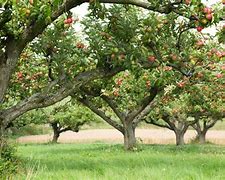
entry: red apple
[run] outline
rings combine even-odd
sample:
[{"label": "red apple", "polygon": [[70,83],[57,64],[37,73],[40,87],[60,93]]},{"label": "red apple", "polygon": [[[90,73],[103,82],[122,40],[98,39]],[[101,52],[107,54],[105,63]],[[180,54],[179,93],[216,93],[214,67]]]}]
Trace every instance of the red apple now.
[{"label": "red apple", "polygon": [[217,76],[216,77],[219,79],[223,77],[223,74],[219,73],[215,75]]},{"label": "red apple", "polygon": [[212,19],[213,15],[211,14],[206,14],[206,20],[207,18],[210,22]]},{"label": "red apple", "polygon": [[17,77],[20,78],[18,79],[23,78],[23,73],[22,72],[18,72],[17,75]]},{"label": "red apple", "polygon": [[117,89],[113,91],[113,95],[117,97],[119,96],[119,90]]},{"label": "red apple", "polygon": [[71,17],[67,19],[67,23],[69,23],[69,24],[73,22],[73,19]]},{"label": "red apple", "polygon": [[212,53],[216,53],[218,50],[216,48],[212,48],[211,51]]},{"label": "red apple", "polygon": [[191,3],[191,0],[185,0],[185,4],[188,5],[192,4]]},{"label": "red apple", "polygon": [[148,56],[148,61],[151,62],[155,62],[156,59],[155,56],[151,55],[152,56]]},{"label": "red apple", "polygon": [[33,4],[33,0],[29,0],[29,2],[32,6]]},{"label": "red apple", "polygon": [[221,52],[222,56],[223,57],[225,57],[225,51]]},{"label": "red apple", "polygon": [[150,80],[146,81],[146,86],[148,89],[151,85],[151,82],[149,81]]},{"label": "red apple", "polygon": [[201,26],[199,26],[196,28],[198,32],[201,32],[204,28]]},{"label": "red apple", "polygon": [[173,61],[176,61],[177,59],[177,55],[175,54],[171,54],[170,56]]},{"label": "red apple", "polygon": [[225,0],[222,0],[222,4],[225,5]]},{"label": "red apple", "polygon": [[68,24],[68,20],[66,18],[64,21],[64,24]]},{"label": "red apple", "polygon": [[204,41],[200,40],[199,39],[196,43],[196,44],[198,47],[202,47],[204,45]]},{"label": "red apple", "polygon": [[177,85],[177,86],[181,88],[185,86],[185,82],[181,81],[182,82],[178,82]]},{"label": "red apple", "polygon": [[213,12],[212,9],[213,8],[206,7],[204,9],[203,7],[203,12],[206,14],[211,14]]},{"label": "red apple", "polygon": [[165,66],[163,69],[165,70],[163,71],[171,71],[173,68],[169,66]]},{"label": "red apple", "polygon": [[222,53],[219,51],[217,51],[216,54],[217,57],[220,58],[222,57]]},{"label": "red apple", "polygon": [[122,84],[123,80],[124,79],[120,78],[118,80],[117,78],[116,84],[119,86]]},{"label": "red apple", "polygon": [[68,18],[64,20],[64,24],[70,24],[74,21],[73,20],[70,16],[70,18]]},{"label": "red apple", "polygon": [[86,46],[82,43],[80,42],[79,41],[76,45],[77,48],[82,49]]}]

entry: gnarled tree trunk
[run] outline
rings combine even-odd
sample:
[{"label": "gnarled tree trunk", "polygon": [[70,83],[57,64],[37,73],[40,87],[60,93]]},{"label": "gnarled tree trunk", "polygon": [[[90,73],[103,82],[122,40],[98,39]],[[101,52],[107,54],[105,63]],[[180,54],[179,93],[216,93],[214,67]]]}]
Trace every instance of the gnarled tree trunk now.
[{"label": "gnarled tree trunk", "polygon": [[195,139],[198,143],[203,144],[207,143],[206,142],[206,136],[207,130],[201,130],[197,129],[199,130],[195,129],[197,132],[196,138]]},{"label": "gnarled tree trunk", "polygon": [[50,123],[53,130],[53,134],[52,143],[57,143],[58,139],[60,135],[60,128],[58,127],[58,123],[56,122],[52,122],[54,123]]},{"label": "gnarled tree trunk", "polygon": [[206,132],[208,131],[200,131],[202,132],[198,134],[198,139],[200,144],[205,144],[206,140]]},{"label": "gnarled tree trunk", "polygon": [[133,123],[131,122],[127,122],[129,123],[124,123],[124,148],[127,150],[133,150],[135,148],[136,144],[135,129],[135,127],[133,127]]},{"label": "gnarled tree trunk", "polygon": [[176,136],[176,145],[184,145],[185,144],[184,140],[184,136],[185,132],[179,130],[175,130],[177,131],[174,131]]}]

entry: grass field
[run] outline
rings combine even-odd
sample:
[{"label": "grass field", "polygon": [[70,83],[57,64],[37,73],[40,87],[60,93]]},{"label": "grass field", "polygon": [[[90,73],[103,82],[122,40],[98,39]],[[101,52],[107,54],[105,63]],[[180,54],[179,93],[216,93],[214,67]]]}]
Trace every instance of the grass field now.
[{"label": "grass field", "polygon": [[172,179],[176,180],[185,179],[200,179],[204,180],[209,179],[225,179],[225,146],[206,145],[202,146],[196,145],[188,145],[181,147],[177,147],[173,145],[144,145],[140,147],[141,150],[133,152],[124,152],[122,145],[97,144],[59,144],[53,145],[49,144],[35,145],[20,145],[18,148],[18,154],[24,164],[24,167],[19,176],[14,179],[64,180],[101,180],[145,180],[149,179],[153,180]]}]

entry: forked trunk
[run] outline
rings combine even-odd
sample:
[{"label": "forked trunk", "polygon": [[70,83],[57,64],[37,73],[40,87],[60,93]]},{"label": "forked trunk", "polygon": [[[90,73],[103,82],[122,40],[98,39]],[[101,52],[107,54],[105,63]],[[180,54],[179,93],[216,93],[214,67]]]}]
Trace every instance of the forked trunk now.
[{"label": "forked trunk", "polygon": [[206,132],[208,131],[199,131],[201,132],[196,132],[198,133],[196,138],[197,140],[200,144],[205,144],[206,142]]},{"label": "forked trunk", "polygon": [[126,123],[124,129],[124,146],[125,150],[133,150],[136,146],[136,140],[135,133],[135,129],[132,124],[133,123]]}]

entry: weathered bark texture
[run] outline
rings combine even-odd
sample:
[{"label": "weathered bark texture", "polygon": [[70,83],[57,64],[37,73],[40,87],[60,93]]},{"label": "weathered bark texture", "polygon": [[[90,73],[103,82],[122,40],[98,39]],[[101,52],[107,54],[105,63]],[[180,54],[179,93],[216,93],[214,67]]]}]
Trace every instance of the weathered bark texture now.
[{"label": "weathered bark texture", "polygon": [[176,130],[175,132],[174,130],[176,137],[176,145],[184,145],[185,144],[184,139],[184,135],[186,131],[185,132],[181,130]]},{"label": "weathered bark texture", "polygon": [[219,120],[216,118],[214,119],[208,120],[204,120],[198,119],[198,121],[194,124],[191,126],[196,130],[197,134],[195,139],[198,143],[202,144],[205,144],[206,142],[206,135],[209,129],[213,127],[216,123]]},{"label": "weathered bark texture", "polygon": [[177,119],[171,118],[169,115],[165,114],[164,116],[163,114],[162,120],[166,123],[162,123],[157,120],[155,120],[151,118],[148,119],[150,120],[145,120],[146,123],[155,125],[160,127],[167,128],[171,130],[175,133],[176,143],[176,145],[183,145],[185,144],[184,140],[184,136],[189,126],[193,126],[192,125],[197,122],[195,121],[180,121]]},{"label": "weathered bark texture", "polygon": [[124,146],[125,150],[132,150],[136,147],[136,143],[135,130],[136,127],[133,127],[133,126],[132,122],[126,123],[125,121],[124,128]]},{"label": "weathered bark texture", "polygon": [[57,122],[52,122],[54,123],[50,123],[51,126],[53,130],[53,136],[52,143],[57,143],[58,139],[60,135],[60,129]]},{"label": "weathered bark texture", "polygon": [[205,131],[202,131],[198,133],[197,138],[200,144],[205,144],[206,142],[206,135],[207,131],[203,132]]},{"label": "weathered bark texture", "polygon": [[56,86],[55,85],[59,82],[54,82],[50,84],[49,85],[42,93],[37,93],[15,105],[7,109],[3,110],[0,111],[0,124],[3,129],[7,127],[10,122],[11,122],[18,117],[26,112],[31,110],[34,109],[46,107],[54,104],[58,102],[67,97],[73,93],[79,91],[81,86],[95,79],[105,78],[113,76],[117,73],[120,72],[120,69],[116,69],[111,71],[112,72],[105,72],[104,70],[100,69],[94,69],[96,70],[92,70],[85,72],[81,73],[77,76],[76,76],[72,82],[65,79],[62,79],[61,86],[56,92],[51,92],[51,88]]},{"label": "weathered bark texture", "polygon": [[[142,100],[135,108],[131,110],[126,110],[129,112],[126,114],[121,111],[116,102],[114,98],[109,96],[103,95],[100,93],[101,91],[100,89],[96,90],[95,88],[87,88],[83,87],[82,92],[84,93],[83,98],[77,99],[86,106],[92,111],[99,116],[106,122],[122,133],[124,137],[124,146],[125,150],[133,150],[136,146],[135,128],[136,128],[138,124],[143,118],[145,116],[151,111],[155,104],[156,104],[154,100],[156,96],[160,91],[157,87],[152,87],[150,90],[149,96],[146,97],[142,99]],[[99,108],[93,103],[91,99],[94,97],[99,97],[103,99],[106,103],[113,111],[114,113],[117,117],[119,121],[114,120],[110,117],[109,117]],[[92,90],[87,90],[90,89]]]}]

